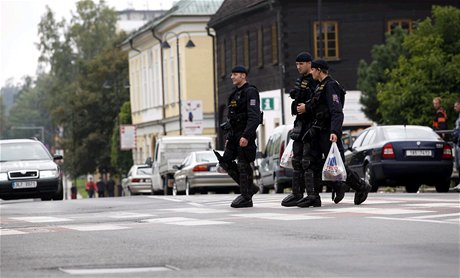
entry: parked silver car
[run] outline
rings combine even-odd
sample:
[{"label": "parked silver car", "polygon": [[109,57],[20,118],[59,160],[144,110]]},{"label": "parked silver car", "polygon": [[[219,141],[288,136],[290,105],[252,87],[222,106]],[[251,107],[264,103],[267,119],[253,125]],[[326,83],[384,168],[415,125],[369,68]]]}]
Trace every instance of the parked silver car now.
[{"label": "parked silver car", "polygon": [[[179,192],[185,192],[186,195],[193,194],[198,190],[204,192],[209,190],[222,191],[238,191],[239,189],[237,183],[231,179],[229,175],[225,173],[220,173],[216,171],[216,166],[218,161],[213,151],[197,151],[195,152],[191,152],[184,160],[181,164],[182,165],[174,166],[179,170],[174,174],[175,182],[173,189],[173,194],[177,194]],[[219,153],[224,154],[220,150]]]},{"label": "parked silver car", "polygon": [[132,195],[143,194],[152,194],[152,178],[151,180],[152,172],[152,168],[148,165],[142,164],[140,165],[133,165],[130,169],[128,173],[126,178],[122,179],[122,184],[123,192],[122,194],[126,196]]}]

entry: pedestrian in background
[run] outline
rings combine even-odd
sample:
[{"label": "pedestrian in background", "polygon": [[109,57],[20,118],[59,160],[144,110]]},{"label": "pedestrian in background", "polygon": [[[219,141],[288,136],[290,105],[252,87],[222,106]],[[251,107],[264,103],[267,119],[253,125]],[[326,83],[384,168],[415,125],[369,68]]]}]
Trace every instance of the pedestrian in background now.
[{"label": "pedestrian in background", "polygon": [[107,182],[106,183],[106,187],[108,195],[108,197],[114,197],[115,187],[115,182],[110,174],[108,174]]},{"label": "pedestrian in background", "polygon": [[99,198],[101,198],[105,197],[106,182],[105,181],[102,174],[101,174],[97,183],[96,183],[98,195]]},{"label": "pedestrian in background", "polygon": [[459,99],[455,102],[454,107],[454,109],[458,116],[455,123],[455,128],[453,134],[453,140],[455,152],[455,162],[456,160],[457,173],[459,173],[458,182],[457,186],[453,189],[460,193],[460,99]]},{"label": "pedestrian in background", "polygon": [[234,86],[234,89],[228,100],[228,108],[227,121],[222,127],[226,133],[226,139],[223,157],[218,152],[214,152],[219,160],[219,165],[240,185],[240,194],[231,204],[232,208],[253,207],[252,196],[260,190],[253,182],[253,171],[251,163],[255,161],[257,147],[255,142],[256,138],[256,130],[261,122],[260,101],[259,90],[253,85],[249,84],[247,80],[248,70],[242,66],[235,66],[232,70],[231,79]]},{"label": "pedestrian in background", "polygon": [[[342,158],[344,161],[344,150],[341,139],[342,135],[342,128],[344,116],[343,111],[343,106],[345,99],[345,91],[341,85],[328,74],[329,67],[326,61],[322,60],[316,60],[312,62],[312,77],[319,82],[311,101],[307,106],[307,110],[312,111],[314,118],[311,133],[311,146],[312,166],[314,174],[314,185],[307,184],[307,196],[296,204],[300,207],[317,207],[321,206],[321,201],[319,193],[322,192],[322,170],[324,162],[323,157],[327,157],[333,141],[336,142]],[[355,190],[354,202],[357,206],[366,200],[371,187],[354,172],[345,165],[347,176],[346,184]]]},{"label": "pedestrian in background", "polygon": [[93,177],[91,176],[89,176],[85,186],[85,188],[89,198],[93,198],[97,189],[96,183],[93,181]]},{"label": "pedestrian in background", "polygon": [[432,126],[433,130],[446,130],[448,129],[447,122],[447,115],[445,110],[442,106],[440,97],[435,97],[433,100],[433,106],[436,111],[433,121]]},{"label": "pedestrian in background", "polygon": [[313,184],[313,172],[310,166],[311,161],[310,152],[310,140],[303,141],[304,135],[311,127],[313,115],[305,110],[306,103],[310,102],[315,89],[317,85],[311,74],[311,64],[312,58],[310,53],[306,52],[302,52],[297,55],[295,62],[297,70],[300,75],[296,80],[294,87],[289,93],[292,100],[291,109],[291,114],[296,117],[294,122],[294,126],[291,132],[290,137],[293,142],[293,153],[292,164],[293,168],[292,187],[292,193],[287,196],[282,200],[281,205],[287,207],[296,206],[298,201],[300,201],[304,196],[306,184]]}]

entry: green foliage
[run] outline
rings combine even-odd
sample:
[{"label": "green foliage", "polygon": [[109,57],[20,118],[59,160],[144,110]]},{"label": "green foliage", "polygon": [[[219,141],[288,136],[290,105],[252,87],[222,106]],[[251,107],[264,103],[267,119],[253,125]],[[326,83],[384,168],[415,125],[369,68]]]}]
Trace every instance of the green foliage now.
[{"label": "green foliage", "polygon": [[[120,151],[120,139],[119,126],[117,121],[114,122],[114,127],[112,135],[111,156],[111,162],[112,166],[116,169],[119,174],[126,174],[129,170],[132,165],[133,165],[132,152],[131,150],[127,151]],[[129,100],[123,104],[123,105],[119,114],[119,120],[120,124],[131,124],[131,106]]]},{"label": "green foliage", "polygon": [[[111,139],[114,127],[114,121],[117,117],[122,103],[129,99],[128,91],[121,85],[127,80],[128,72],[127,55],[116,46],[127,37],[124,33],[116,34],[117,17],[115,11],[107,7],[103,0],[96,4],[91,0],[81,0],[76,3],[76,10],[70,22],[56,20],[54,12],[48,7],[38,26],[39,40],[37,47],[41,53],[39,60],[43,72],[35,83],[28,87],[21,95],[19,104],[14,109],[11,119],[14,123],[25,122],[49,126],[49,134],[54,135],[53,130],[62,130],[62,137],[55,143],[57,148],[65,149],[65,169],[72,178],[94,172],[98,169],[115,170],[111,165]],[[103,89],[104,81],[110,81],[112,85],[110,89]],[[51,69],[45,74],[45,68]]]},{"label": "green foliage", "polygon": [[406,32],[400,28],[398,28],[392,33],[387,33],[385,44],[374,46],[371,51],[372,62],[368,64],[363,60],[360,61],[358,69],[358,80],[357,85],[358,89],[362,91],[360,102],[363,104],[363,111],[366,116],[373,121],[378,123],[382,123],[382,116],[379,111],[380,103],[377,98],[377,84],[384,83],[388,80],[388,78],[385,73],[397,65],[398,58],[405,53],[402,44]]},{"label": "green foliage", "polygon": [[438,95],[442,98],[444,108],[448,111],[449,121],[448,126],[452,129],[455,116],[452,108],[455,100],[459,96],[460,78],[460,56],[459,52],[460,46],[460,10],[453,7],[444,7],[434,6],[432,12],[432,18],[428,18],[418,24],[417,29],[411,34],[405,37],[403,45],[408,54],[399,58],[397,66],[387,72],[388,82],[377,85],[378,99],[380,106],[378,110],[382,116],[382,124],[413,124],[431,126],[432,119],[435,111],[432,105],[432,99]]}]

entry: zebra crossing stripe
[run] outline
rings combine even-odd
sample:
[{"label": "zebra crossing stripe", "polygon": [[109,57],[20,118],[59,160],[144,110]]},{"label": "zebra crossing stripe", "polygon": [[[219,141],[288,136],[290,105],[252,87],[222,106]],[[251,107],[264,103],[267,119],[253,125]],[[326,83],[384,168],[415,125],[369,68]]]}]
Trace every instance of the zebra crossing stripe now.
[{"label": "zebra crossing stripe", "polygon": [[0,229],[0,236],[9,235],[16,235],[27,234],[27,232],[19,231],[20,230],[8,229]]},{"label": "zebra crossing stripe", "polygon": [[129,229],[129,227],[120,226],[116,225],[108,224],[96,224],[92,225],[70,225],[60,226],[63,228],[79,231],[99,231],[116,230]]},{"label": "zebra crossing stripe", "polygon": [[187,213],[204,214],[221,213],[225,213],[230,211],[228,210],[219,209],[195,207],[193,208],[181,208],[167,209],[163,209],[164,211],[183,212]]},{"label": "zebra crossing stripe", "polygon": [[387,215],[411,214],[428,213],[435,213],[435,211],[408,209],[402,209],[384,208],[380,208],[360,207],[344,207],[346,208],[326,209],[321,210],[324,211],[338,213],[355,213],[366,214]]},{"label": "zebra crossing stripe", "polygon": [[74,221],[71,219],[67,218],[49,217],[36,216],[34,217],[19,217],[9,218],[11,219],[23,221],[33,223],[42,223],[59,222]]},{"label": "zebra crossing stripe", "polygon": [[142,222],[151,223],[156,223],[169,224],[187,226],[191,226],[210,225],[231,224],[232,222],[221,221],[215,220],[205,220],[193,218],[179,217],[168,217],[164,218],[160,218],[148,219],[142,221]]},{"label": "zebra crossing stripe", "polygon": [[304,215],[287,214],[273,213],[252,213],[248,214],[233,214],[231,215],[236,217],[251,218],[256,218],[272,220],[282,220],[286,221],[299,220],[307,220],[324,219],[333,218],[331,217],[322,216]]}]

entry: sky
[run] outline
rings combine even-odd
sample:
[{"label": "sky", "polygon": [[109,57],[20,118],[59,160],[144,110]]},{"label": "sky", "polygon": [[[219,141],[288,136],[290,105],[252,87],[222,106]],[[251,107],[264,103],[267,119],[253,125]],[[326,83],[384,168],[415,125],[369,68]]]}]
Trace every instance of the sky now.
[{"label": "sky", "polygon": [[[0,0],[0,75],[0,87],[4,87],[8,79],[13,78],[12,84],[16,84],[20,82],[22,77],[27,75],[35,77],[38,63],[39,52],[35,44],[39,41],[37,33],[40,20],[45,11],[45,7],[48,6],[55,12],[57,21],[64,17],[68,23],[71,17],[71,11],[75,11],[75,4],[79,0]],[[124,10],[128,8],[133,8],[137,10],[146,10],[144,9],[156,10],[161,9],[168,10],[176,0],[105,0],[107,5],[113,7],[117,10]],[[92,0],[97,3],[100,0]]]}]

